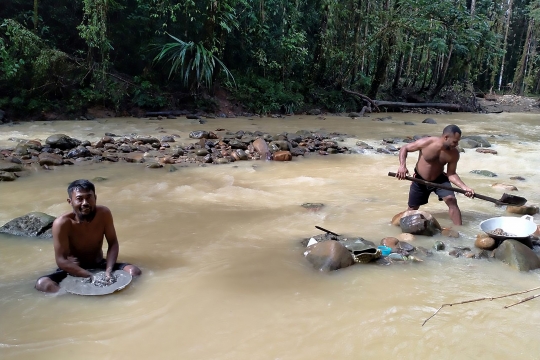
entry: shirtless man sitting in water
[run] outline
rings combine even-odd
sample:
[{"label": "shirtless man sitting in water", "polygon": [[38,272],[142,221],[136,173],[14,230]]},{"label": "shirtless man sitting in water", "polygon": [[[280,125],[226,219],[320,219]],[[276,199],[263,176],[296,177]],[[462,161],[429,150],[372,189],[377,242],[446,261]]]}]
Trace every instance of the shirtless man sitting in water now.
[{"label": "shirtless man sitting in water", "polygon": [[[110,277],[113,270],[123,270],[134,276],[140,275],[141,271],[138,267],[125,263],[116,263],[119,251],[119,246],[111,212],[107,207],[96,205],[95,186],[89,180],[76,180],[69,185],[67,202],[71,205],[73,210],[55,219],[52,228],[55,257],[58,268],[54,273],[41,277],[37,281],[35,287],[39,291],[53,293],[58,291],[60,282],[69,275],[81,277],[93,277],[87,269],[101,269],[106,271],[106,277]],[[108,247],[106,259],[104,259],[102,248],[104,235],[108,243]]]},{"label": "shirtless man sitting in water", "polygon": [[[461,131],[459,127],[455,125],[448,125],[443,130],[441,137],[432,137],[422,138],[414,142],[407,144],[400,149],[399,156],[400,164],[396,176],[399,180],[404,179],[409,172],[406,166],[406,158],[408,153],[419,151],[419,155],[415,170],[414,177],[439,184],[444,184],[449,186],[451,182],[466,191],[466,196],[471,198],[474,197],[474,190],[468,187],[460,178],[456,172],[457,166],[460,156],[456,148],[461,138]],[[444,200],[449,209],[449,216],[455,225],[462,225],[462,217],[453,191],[436,188],[413,182],[412,181],[409,194],[408,210],[417,210],[422,205],[427,204],[430,193],[434,192],[439,196],[439,200]],[[444,165],[448,165],[446,175],[444,172]]]}]

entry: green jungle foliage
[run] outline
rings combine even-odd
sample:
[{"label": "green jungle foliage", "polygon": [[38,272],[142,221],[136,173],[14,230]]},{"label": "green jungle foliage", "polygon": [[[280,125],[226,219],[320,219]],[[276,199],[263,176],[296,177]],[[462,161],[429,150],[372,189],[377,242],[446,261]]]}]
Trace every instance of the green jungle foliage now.
[{"label": "green jungle foliage", "polygon": [[151,110],[185,107],[216,108],[215,101],[209,101],[218,88],[223,88],[248,111],[259,113],[279,112],[291,113],[317,107],[336,112],[360,110],[363,104],[343,91],[347,89],[378,99],[405,100],[411,96],[438,100],[451,89],[462,88],[471,93],[487,92],[538,95],[540,90],[540,0],[450,0],[446,1],[418,0],[293,0],[58,0],[54,2],[3,0],[0,9],[0,108],[16,116],[38,115],[52,110],[78,116],[92,106],[103,106],[123,113],[136,107]]}]

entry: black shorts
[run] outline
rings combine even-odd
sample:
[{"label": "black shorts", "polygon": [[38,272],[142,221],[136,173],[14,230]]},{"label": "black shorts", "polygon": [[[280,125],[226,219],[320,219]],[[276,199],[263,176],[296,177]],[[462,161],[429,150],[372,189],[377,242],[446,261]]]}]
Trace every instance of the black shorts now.
[{"label": "black shorts", "polygon": [[[41,276],[38,280],[44,277],[47,277],[53,281],[59,284],[62,280],[66,278],[68,274],[66,271],[59,268],[57,268],[57,270],[49,275]],[[96,269],[105,270],[106,268],[106,261],[107,260],[103,259],[96,265],[90,269]],[[125,266],[130,265],[129,263],[116,263],[113,267],[113,271],[118,270],[123,270]]]},{"label": "black shorts", "polygon": [[[431,192],[435,192],[438,196],[440,201],[442,201],[444,197],[450,196],[455,197],[455,193],[453,191],[447,190],[412,182],[410,188],[408,204],[409,208],[419,207],[420,206],[428,203],[429,195],[430,197]],[[448,178],[444,172],[439,177],[431,182],[444,185],[451,186],[451,184]],[[424,180],[417,172],[415,168],[414,177],[420,179]]]}]

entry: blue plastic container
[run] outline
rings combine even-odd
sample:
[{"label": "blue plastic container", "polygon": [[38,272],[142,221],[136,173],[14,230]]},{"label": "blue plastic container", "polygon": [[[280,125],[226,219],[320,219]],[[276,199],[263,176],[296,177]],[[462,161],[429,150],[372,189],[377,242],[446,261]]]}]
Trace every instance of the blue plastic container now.
[{"label": "blue plastic container", "polygon": [[387,246],[381,246],[383,245],[379,246],[378,245],[378,249],[380,249],[382,254],[382,256],[387,256],[391,254],[392,250],[391,248]]}]

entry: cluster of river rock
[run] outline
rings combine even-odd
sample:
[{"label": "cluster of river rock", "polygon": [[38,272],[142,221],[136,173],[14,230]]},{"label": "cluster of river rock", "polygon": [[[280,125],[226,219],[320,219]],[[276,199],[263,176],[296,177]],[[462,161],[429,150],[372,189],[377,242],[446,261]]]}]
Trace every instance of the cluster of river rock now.
[{"label": "cluster of river rock", "polygon": [[[231,132],[220,129],[214,131],[192,131],[189,135],[191,141],[187,144],[177,143],[178,135],[164,135],[159,139],[152,136],[136,135],[124,136],[108,133],[96,142],[76,139],[63,134],[56,134],[48,137],[45,141],[12,138],[14,146],[0,150],[0,181],[14,181],[26,167],[38,165],[45,169],[50,169],[55,166],[70,165],[104,161],[113,162],[145,163],[148,168],[159,168],[169,164],[223,164],[237,161],[261,159],[279,161],[289,161],[295,156],[304,156],[312,153],[322,155],[345,153],[351,153],[351,149],[340,144],[344,139],[343,134],[331,133],[316,133],[304,130],[291,133],[272,135],[258,131],[252,132],[239,131]],[[358,143],[359,148],[371,148],[367,144]]]},{"label": "cluster of river rock", "polygon": [[[530,237],[521,241],[513,239],[494,239],[485,233],[478,234],[473,248],[469,247],[449,246],[441,239],[459,238],[459,233],[452,229],[442,228],[436,219],[427,212],[419,210],[409,210],[395,215],[391,221],[393,225],[400,226],[403,233],[395,237],[386,237],[381,240],[379,245],[359,237],[347,237],[330,232],[316,235],[308,239],[303,239],[302,244],[307,247],[304,253],[306,258],[317,270],[324,271],[336,270],[350,266],[356,263],[370,263],[382,265],[388,265],[396,263],[418,263],[433,255],[434,252],[447,251],[449,256],[476,259],[497,259],[515,269],[522,271],[527,271],[540,268],[540,259],[538,255],[540,251],[540,224]],[[431,249],[413,245],[416,235],[437,236]],[[383,256],[378,246],[385,246],[391,248],[391,253]]]}]

